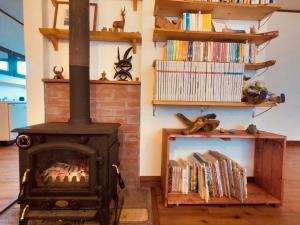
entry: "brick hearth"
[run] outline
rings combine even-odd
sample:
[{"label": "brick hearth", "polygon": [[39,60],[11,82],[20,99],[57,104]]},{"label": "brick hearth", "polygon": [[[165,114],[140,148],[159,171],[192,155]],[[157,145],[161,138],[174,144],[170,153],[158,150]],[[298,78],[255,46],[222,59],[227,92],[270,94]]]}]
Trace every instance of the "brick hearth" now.
[{"label": "brick hearth", "polygon": [[[121,143],[120,150],[121,172],[128,187],[132,188],[139,187],[140,183],[139,176],[139,158],[140,154],[139,147],[140,108],[140,86],[139,82],[125,82],[121,84],[111,83],[105,83],[98,81],[91,81],[90,86],[91,112],[92,121],[97,122],[117,122],[121,124],[119,131],[119,139]],[[69,118],[69,84],[68,80],[52,80],[44,79],[45,93],[45,114],[46,122],[66,122]]]}]

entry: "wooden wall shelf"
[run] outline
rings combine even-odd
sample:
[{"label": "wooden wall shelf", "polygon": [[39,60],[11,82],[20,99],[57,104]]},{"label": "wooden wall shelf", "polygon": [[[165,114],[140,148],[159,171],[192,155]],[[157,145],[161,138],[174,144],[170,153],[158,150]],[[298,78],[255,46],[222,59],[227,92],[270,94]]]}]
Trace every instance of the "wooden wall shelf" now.
[{"label": "wooden wall shelf", "polygon": [[251,104],[243,102],[198,102],[178,101],[168,101],[154,100],[152,101],[153,105],[157,106],[161,105],[161,106],[165,105],[166,106],[202,106],[221,107],[273,107],[277,106],[277,104],[272,102],[266,102],[259,104]]},{"label": "wooden wall shelf", "polygon": [[[135,55],[136,51],[137,43],[141,43],[142,39],[141,34],[138,32],[120,32],[100,31],[90,31],[90,40],[93,41],[98,41],[119,42],[127,42],[132,44],[133,48],[133,52]],[[68,30],[60,29],[44,28],[40,28],[39,30],[41,34],[42,34],[51,41],[52,44],[55,50],[58,50],[58,41],[61,40],[68,40],[69,38],[69,32]]]},{"label": "wooden wall shelf", "polygon": [[243,42],[248,41],[257,45],[259,45],[271,40],[279,36],[279,31],[273,31],[264,33],[256,34],[237,33],[223,32],[205,32],[193,31],[177,30],[167,29],[155,28],[153,35],[153,41],[157,42],[161,41],[174,40],[182,40],[187,41],[191,40],[196,41],[206,41],[239,42]]},{"label": "wooden wall shelf", "polygon": [[[259,63],[249,63],[245,64],[245,69],[248,70],[257,70],[270,67],[276,64],[276,61],[274,60],[271,60],[267,61]],[[154,60],[153,62],[153,66],[155,69],[156,65],[156,60]]]},{"label": "wooden wall shelf", "polygon": [[[283,182],[284,176],[283,172],[286,144],[286,137],[284,136],[262,131],[258,134],[254,135],[248,134],[244,131],[240,130],[235,134],[230,134],[227,130],[225,133],[221,133],[217,130],[210,132],[204,132],[187,135],[182,135],[179,129],[163,129],[162,142],[162,160],[161,169],[162,173],[161,180],[163,196],[163,201],[165,206],[171,204],[222,204],[226,205],[233,204],[240,204],[244,205],[253,204],[266,204],[281,205],[283,198]],[[170,159],[171,143],[178,138],[193,138],[202,139],[213,138],[226,140],[237,139],[253,139],[255,142],[254,169],[254,181],[247,183],[248,197],[243,204],[234,198],[210,198],[207,203],[195,193],[184,194],[178,193],[168,193],[168,178],[169,174],[168,163]]]},{"label": "wooden wall shelf", "polygon": [[280,6],[277,4],[253,5],[247,4],[222,3],[218,2],[206,2],[199,0],[184,0],[186,1],[178,0],[155,0],[155,8],[154,12],[155,16],[182,16],[182,12],[196,12],[200,11],[206,13],[212,13],[212,17],[216,19],[222,19],[245,20],[260,20],[264,18],[274,12],[280,9]]},{"label": "wooden wall shelf", "polygon": [[[90,80],[90,84],[108,84],[125,85],[139,85],[142,83],[139,81],[122,81],[110,80],[106,81],[96,80]],[[53,79],[45,78],[41,80],[45,83],[69,83],[69,79]]]}]

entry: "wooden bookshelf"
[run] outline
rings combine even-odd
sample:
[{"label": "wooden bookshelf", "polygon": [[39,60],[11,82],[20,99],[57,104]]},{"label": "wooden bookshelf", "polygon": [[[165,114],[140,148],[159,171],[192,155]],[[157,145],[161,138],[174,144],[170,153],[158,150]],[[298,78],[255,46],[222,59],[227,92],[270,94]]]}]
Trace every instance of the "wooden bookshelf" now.
[{"label": "wooden bookshelf", "polygon": [[153,41],[158,42],[164,42],[168,40],[182,40],[187,41],[191,40],[196,41],[207,41],[230,42],[244,42],[248,41],[257,45],[260,45],[273,39],[279,36],[279,31],[273,31],[264,33],[254,34],[243,33],[225,32],[207,32],[178,30],[155,28],[153,35]]},{"label": "wooden bookshelf", "polygon": [[[100,31],[90,31],[90,40],[93,41],[98,41],[119,42],[127,42],[132,44],[133,48],[133,52],[135,55],[136,51],[137,44],[142,42],[142,38],[140,33],[138,32],[122,32]],[[58,41],[61,40],[68,40],[69,38],[69,32],[68,30],[60,29],[44,28],[40,28],[39,30],[41,34],[43,34],[52,44],[55,50],[58,50]]]},{"label": "wooden bookshelf", "polygon": [[[245,65],[245,69],[248,70],[257,70],[270,67],[276,64],[276,60],[271,60],[267,61],[258,63],[246,63]],[[153,66],[155,69],[156,65],[156,60],[154,60],[153,62]]]},{"label": "wooden bookshelf", "polygon": [[200,11],[204,13],[212,13],[212,17],[216,19],[246,20],[261,20],[272,13],[280,9],[280,5],[276,4],[253,5],[247,4],[224,3],[220,2],[206,2],[199,0],[184,0],[186,1],[178,0],[156,0],[155,3],[154,16],[182,16],[182,12],[196,12]]},{"label": "wooden bookshelf", "polygon": [[152,103],[156,106],[202,106],[221,107],[273,107],[277,106],[277,104],[272,102],[266,102],[259,104],[251,104],[244,102],[202,102],[182,101],[167,101],[157,100],[153,100]]},{"label": "wooden bookshelf", "polygon": [[[260,134],[251,135],[241,130],[234,134],[230,134],[227,130],[225,133],[221,133],[217,130],[210,132],[204,132],[188,135],[182,135],[179,129],[163,129],[162,144],[162,156],[161,169],[162,173],[161,180],[163,196],[163,200],[165,207],[171,204],[222,204],[226,205],[235,204],[240,204],[245,205],[252,204],[281,205],[283,200],[283,170],[286,147],[286,137],[284,136],[262,131]],[[254,176],[253,181],[247,184],[248,197],[243,204],[234,198],[228,198],[224,197],[220,198],[210,198],[207,203],[195,193],[184,194],[180,193],[168,193],[168,163],[170,159],[170,150],[171,142],[178,138],[190,138],[205,139],[209,138],[214,139],[222,139],[225,141],[229,141],[232,139],[252,139],[255,143],[254,166]]]}]

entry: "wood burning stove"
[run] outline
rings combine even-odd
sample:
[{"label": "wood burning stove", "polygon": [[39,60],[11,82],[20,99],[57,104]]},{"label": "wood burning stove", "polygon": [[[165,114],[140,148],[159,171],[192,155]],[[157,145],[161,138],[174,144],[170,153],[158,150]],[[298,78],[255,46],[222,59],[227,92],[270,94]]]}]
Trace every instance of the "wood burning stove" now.
[{"label": "wood burning stove", "polygon": [[102,225],[108,225],[110,218],[109,206],[113,198],[117,203],[117,180],[119,180],[120,186],[124,188],[124,184],[118,172],[119,161],[118,156],[119,143],[118,138],[118,123],[92,123],[90,118],[89,85],[89,0],[70,0],[70,7],[70,119],[68,123],[47,123],[16,129],[19,134],[16,142],[19,147],[20,177],[20,191],[17,202],[21,205],[20,224],[27,224],[28,220],[41,219],[81,222],[79,221],[96,220]]}]

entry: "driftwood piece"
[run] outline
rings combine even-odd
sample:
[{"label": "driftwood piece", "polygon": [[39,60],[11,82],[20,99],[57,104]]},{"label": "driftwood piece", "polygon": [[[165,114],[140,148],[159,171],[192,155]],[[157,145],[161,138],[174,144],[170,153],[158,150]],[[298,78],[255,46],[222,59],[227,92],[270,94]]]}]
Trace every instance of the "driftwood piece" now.
[{"label": "driftwood piece", "polygon": [[220,122],[219,120],[215,120],[216,116],[215,114],[206,114],[208,115],[198,117],[194,122],[190,120],[182,114],[180,113],[176,114],[176,116],[188,127],[184,129],[182,129],[182,134],[186,135],[195,133],[199,131],[202,132],[207,132],[211,131],[215,129],[219,126]]},{"label": "driftwood piece", "polygon": [[155,24],[156,28],[174,29],[180,29],[181,25],[181,21],[182,21],[181,19],[173,20],[171,21],[163,17],[159,16],[157,16],[155,20]]}]

